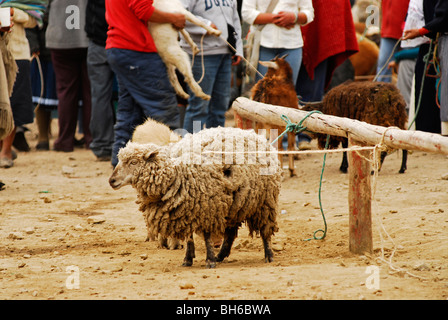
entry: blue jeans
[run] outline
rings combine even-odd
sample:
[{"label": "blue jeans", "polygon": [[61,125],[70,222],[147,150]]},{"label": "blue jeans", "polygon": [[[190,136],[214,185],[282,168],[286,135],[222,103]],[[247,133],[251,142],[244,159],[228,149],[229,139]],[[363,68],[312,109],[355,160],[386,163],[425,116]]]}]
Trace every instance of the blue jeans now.
[{"label": "blue jeans", "polygon": [[115,113],[112,99],[113,91],[113,85],[114,75],[107,60],[107,56],[105,48],[90,41],[87,56],[87,66],[91,89],[92,104],[91,113],[90,129],[92,136],[92,141],[90,144],[90,148],[97,157],[110,157],[112,152],[112,148],[114,140],[114,131]]},{"label": "blue jeans", "polygon": [[[383,71],[380,74],[377,79],[377,81],[387,82],[390,83],[392,79],[392,70],[387,67],[386,63],[387,63],[388,58],[396,52],[392,52],[398,40],[390,38],[381,38],[379,55],[378,59],[377,70],[376,74],[378,74],[383,67],[384,67]],[[392,59],[388,62],[392,61],[393,57]]]},{"label": "blue jeans", "polygon": [[117,77],[119,89],[119,98],[116,118],[115,131],[115,138],[112,150],[112,165],[115,166],[118,162],[117,156],[119,149],[124,147],[131,138],[135,127],[140,124],[149,117],[155,120],[166,124],[172,129],[177,129],[179,126],[179,115],[175,91],[169,81],[165,65],[157,53],[146,53],[122,49],[113,48],[107,50],[107,56],[110,65]]},{"label": "blue jeans", "polygon": [[[200,131],[204,127],[204,123],[207,128],[211,128],[225,125],[225,112],[227,111],[230,99],[231,71],[231,54],[219,54],[215,55],[204,55],[204,77],[200,84],[202,91],[212,97],[209,101],[204,100],[195,96],[192,91],[188,88],[189,98],[184,120],[184,128],[187,132],[191,133]],[[195,81],[199,81],[203,73],[201,58],[199,55],[194,58],[194,64],[192,68]]]},{"label": "blue jeans", "polygon": [[[279,48],[267,48],[260,45],[259,61],[270,61],[278,55],[280,57],[286,54],[289,54],[285,59],[290,65],[292,69],[292,73],[294,85],[296,84],[297,79],[302,61],[302,48],[291,49]],[[257,70],[263,75],[267,72],[267,68],[259,64]],[[256,77],[256,81],[261,79],[260,75],[257,72]]]}]

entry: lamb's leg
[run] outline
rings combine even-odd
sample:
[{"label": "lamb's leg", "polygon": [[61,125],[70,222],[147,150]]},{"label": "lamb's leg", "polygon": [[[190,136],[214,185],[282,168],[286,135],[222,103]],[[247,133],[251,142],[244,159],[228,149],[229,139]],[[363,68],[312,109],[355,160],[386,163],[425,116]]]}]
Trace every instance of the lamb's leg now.
[{"label": "lamb's leg", "polygon": [[196,44],[194,42],[189,34],[185,29],[181,29],[180,32],[183,36],[192,49],[193,55],[196,55],[200,51]]},{"label": "lamb's leg", "polygon": [[188,99],[189,97],[190,96],[186,93],[185,92],[179,82],[175,71],[176,69],[174,65],[170,63],[165,63],[167,67],[167,71],[170,83],[171,83],[175,90],[178,95],[184,99]]},{"label": "lamb's leg", "polygon": [[189,11],[185,11],[187,12],[184,12],[186,20],[190,21],[190,22],[203,28],[209,32],[209,33],[214,35],[216,36],[220,36],[222,32],[219,30],[213,28],[206,24],[202,21],[200,20],[190,12]]},{"label": "lamb's leg", "polygon": [[265,262],[272,262],[274,261],[273,256],[274,256],[273,253],[271,246],[271,242],[270,237],[262,236],[263,243],[265,256]]},{"label": "lamb's leg", "polygon": [[237,237],[238,227],[235,227],[231,228],[226,228],[223,243],[219,252],[216,260],[217,262],[221,262],[227,257],[230,255],[231,248],[233,244],[235,238]]},{"label": "lamb's leg", "polygon": [[193,262],[193,258],[195,258],[195,249],[193,237],[192,235],[188,237],[186,244],[186,254],[182,266],[192,266]]},{"label": "lamb's leg", "polygon": [[[295,134],[290,132],[288,132],[288,151],[295,151]],[[288,156],[289,162],[289,167],[290,175],[291,177],[296,176],[296,173],[294,163],[294,156],[293,154],[289,154]]]},{"label": "lamb's leg", "polygon": [[[343,153],[343,157],[341,165],[339,170],[343,173],[347,173],[348,165],[347,152],[344,151]],[[342,147],[345,148],[349,147],[348,146],[348,141],[347,139],[343,139],[342,143]]]},{"label": "lamb's leg", "polygon": [[206,249],[206,268],[215,268],[216,266],[216,258],[213,250],[213,246],[211,242],[211,234],[207,232],[204,232],[204,238]]},{"label": "lamb's leg", "polygon": [[190,60],[186,52],[181,53],[185,56],[185,58],[179,59],[177,62],[176,66],[178,70],[182,73],[184,77],[184,81],[185,81],[196,96],[205,100],[210,100],[211,97],[203,92],[202,89],[199,84],[195,81],[191,68]]},{"label": "lamb's leg", "polygon": [[408,151],[406,150],[402,150],[402,162],[401,167],[399,171],[399,173],[404,173],[406,171],[407,167],[407,159]]}]

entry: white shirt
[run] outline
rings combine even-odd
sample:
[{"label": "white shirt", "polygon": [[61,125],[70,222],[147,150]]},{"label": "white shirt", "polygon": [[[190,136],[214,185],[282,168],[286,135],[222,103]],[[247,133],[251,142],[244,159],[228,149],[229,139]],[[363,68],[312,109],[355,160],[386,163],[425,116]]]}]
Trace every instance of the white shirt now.
[{"label": "white shirt", "polygon": [[[266,24],[262,31],[260,43],[263,47],[272,48],[286,48],[288,49],[299,48],[303,46],[303,40],[300,25],[296,24],[293,28],[289,29],[279,27],[271,23],[270,24]],[[313,21],[314,17],[314,10],[312,4],[312,0],[278,0],[278,2],[272,13],[278,13],[282,11],[288,11],[297,14],[300,12],[305,14],[307,17],[307,21],[305,25]],[[243,0],[241,15],[244,21],[252,25],[255,20],[260,13],[265,13],[271,1],[272,0]]]}]

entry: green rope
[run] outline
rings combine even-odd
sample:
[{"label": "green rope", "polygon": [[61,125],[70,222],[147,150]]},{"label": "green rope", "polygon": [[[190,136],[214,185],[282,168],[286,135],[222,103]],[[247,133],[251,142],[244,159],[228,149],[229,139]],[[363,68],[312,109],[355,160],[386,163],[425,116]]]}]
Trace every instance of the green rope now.
[{"label": "green rope", "polygon": [[[327,229],[327,225],[325,215],[322,207],[321,194],[323,176],[326,160],[327,153],[325,153],[324,156],[321,174],[320,179],[318,196],[320,208],[324,223],[324,230],[320,229],[316,230],[313,234],[313,238],[303,240],[305,241],[316,240],[322,240],[326,237]],[[314,110],[310,112],[297,124],[292,123],[286,115],[282,115],[281,118],[287,123],[285,131],[274,140],[271,144],[272,145],[281,137],[286,133],[289,132],[299,133],[304,131],[308,128],[303,126],[303,122],[311,115],[314,113],[318,113],[322,114],[323,113],[317,110]],[[329,147],[330,136],[328,133],[326,141],[325,150]],[[322,236],[318,237],[315,235],[319,232],[323,232]]]},{"label": "green rope", "polygon": [[321,114],[323,113],[317,110],[313,110],[308,113],[297,125],[290,121],[290,119],[285,115],[281,115],[282,121],[283,119],[286,123],[286,127],[285,131],[276,138],[270,145],[274,145],[282,136],[288,132],[292,132],[297,134],[302,132],[306,130],[307,128],[302,125],[305,120],[311,115],[315,113],[319,113]]},{"label": "green rope", "polygon": [[[313,238],[305,239],[304,240],[304,241],[317,240],[322,240],[326,237],[327,229],[327,225],[325,216],[322,205],[321,198],[321,193],[323,176],[326,160],[327,153],[324,153],[324,157],[323,161],[321,174],[320,179],[318,196],[320,209],[322,216],[324,224],[324,230],[320,229],[316,230],[313,234]],[[325,150],[327,150],[329,146],[330,136],[328,133],[326,141]],[[317,237],[316,235],[319,231],[323,233],[321,237]]]}]

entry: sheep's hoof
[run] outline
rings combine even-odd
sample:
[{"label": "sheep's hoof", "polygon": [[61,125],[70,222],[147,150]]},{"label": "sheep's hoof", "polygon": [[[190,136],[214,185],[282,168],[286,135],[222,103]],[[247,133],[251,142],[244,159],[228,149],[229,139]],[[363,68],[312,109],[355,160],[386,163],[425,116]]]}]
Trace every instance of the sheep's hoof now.
[{"label": "sheep's hoof", "polygon": [[273,256],[269,256],[265,257],[265,263],[270,263],[274,261]]},{"label": "sheep's hoof", "polygon": [[297,174],[295,170],[291,170],[290,168],[290,177],[294,177],[298,175]]},{"label": "sheep's hoof", "polygon": [[344,167],[340,167],[340,169],[339,169],[341,172],[346,174],[348,170],[346,170],[348,169]]},{"label": "sheep's hoof", "polygon": [[406,169],[407,168],[401,168],[399,171],[400,175],[401,174],[405,173]]},{"label": "sheep's hoof", "polygon": [[209,269],[216,268],[216,263],[215,261],[207,260],[206,261],[206,268]]},{"label": "sheep's hoof", "polygon": [[188,260],[184,259],[184,261],[182,265],[184,267],[191,267],[193,264],[193,260]]}]

